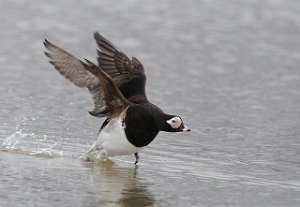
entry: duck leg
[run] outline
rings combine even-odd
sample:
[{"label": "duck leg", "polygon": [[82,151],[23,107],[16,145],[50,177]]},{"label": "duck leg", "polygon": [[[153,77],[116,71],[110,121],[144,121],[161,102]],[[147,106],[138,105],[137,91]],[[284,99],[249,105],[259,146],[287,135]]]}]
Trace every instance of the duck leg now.
[{"label": "duck leg", "polygon": [[134,152],[135,159],[136,159],[134,164],[137,165],[139,162],[139,155],[137,151],[135,154]]}]

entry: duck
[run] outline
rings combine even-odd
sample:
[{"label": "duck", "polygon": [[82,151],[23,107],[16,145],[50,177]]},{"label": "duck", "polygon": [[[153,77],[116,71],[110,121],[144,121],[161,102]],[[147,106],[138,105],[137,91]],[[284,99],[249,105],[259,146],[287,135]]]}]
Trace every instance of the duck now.
[{"label": "duck", "polygon": [[182,117],[176,115],[168,114],[148,100],[145,90],[146,80],[146,75],[142,63],[135,57],[130,58],[107,39],[96,31],[93,35],[97,45],[97,65],[87,59],[81,60],[46,39],[43,42],[46,49],[45,54],[49,59],[49,61],[58,72],[75,85],[82,88],[87,88],[94,102],[94,109],[88,112],[93,116],[99,118],[106,117],[99,130],[96,141],[86,153],[92,153],[97,150],[105,157],[128,155],[133,154],[135,158],[135,165],[139,164],[139,151],[151,143],[160,131],[171,132],[186,132],[191,130],[183,123]]}]

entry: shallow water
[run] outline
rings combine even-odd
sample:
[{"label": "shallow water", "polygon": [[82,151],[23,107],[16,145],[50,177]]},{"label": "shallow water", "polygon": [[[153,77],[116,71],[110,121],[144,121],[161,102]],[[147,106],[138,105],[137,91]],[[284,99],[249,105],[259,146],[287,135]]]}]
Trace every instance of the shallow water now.
[{"label": "shallow water", "polygon": [[[0,204],[4,206],[293,206],[299,205],[300,179],[300,107],[300,2],[290,0],[264,1],[240,1],[236,0],[216,1],[143,1],[131,0],[119,2],[101,1],[76,2],[72,0],[44,2],[43,1],[0,1],[0,36],[1,40],[0,59],[1,66],[0,83]],[[139,58],[146,69],[148,98],[167,112],[180,114],[187,125],[193,130],[189,133],[170,134],[162,132],[150,145],[141,152],[141,160],[137,169],[133,164],[134,156],[115,157],[112,162],[98,163],[85,162],[81,157],[95,140],[99,128],[103,120],[91,117],[87,111],[92,109],[92,102],[86,90],[75,87],[56,72],[44,57],[42,41],[47,38],[79,57],[85,57],[95,62],[96,48],[92,35],[96,30],[108,37],[126,53]]]}]

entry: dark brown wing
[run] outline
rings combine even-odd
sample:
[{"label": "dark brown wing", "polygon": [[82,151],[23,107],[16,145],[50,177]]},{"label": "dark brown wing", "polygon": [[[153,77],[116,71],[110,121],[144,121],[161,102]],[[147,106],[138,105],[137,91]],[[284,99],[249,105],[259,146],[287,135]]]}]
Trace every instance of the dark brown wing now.
[{"label": "dark brown wing", "polygon": [[132,102],[142,102],[147,101],[145,93],[145,89],[146,77],[143,67],[139,60],[133,57],[131,61],[123,52],[118,49],[112,43],[97,32],[94,35],[94,37],[100,50],[98,50],[98,61],[99,67],[105,71],[109,75],[120,90],[125,98]]},{"label": "dark brown wing", "polygon": [[94,108],[91,114],[95,116],[104,116],[100,112],[104,111],[106,107],[102,90],[102,86],[98,78],[94,75],[85,69],[86,64],[81,61],[77,58],[45,39],[44,44],[48,51],[44,53],[50,58],[50,63],[65,77],[77,86],[80,87],[87,87],[92,96],[94,103]]},{"label": "dark brown wing", "polygon": [[111,118],[119,115],[129,106],[133,104],[130,102],[125,98],[124,97],[121,92],[110,77],[110,76],[97,66],[91,62],[89,60],[85,59],[88,64],[84,65],[86,70],[87,70],[98,78],[100,82],[100,84],[102,88],[104,98],[106,106],[105,110],[103,112],[109,116],[108,118]]}]

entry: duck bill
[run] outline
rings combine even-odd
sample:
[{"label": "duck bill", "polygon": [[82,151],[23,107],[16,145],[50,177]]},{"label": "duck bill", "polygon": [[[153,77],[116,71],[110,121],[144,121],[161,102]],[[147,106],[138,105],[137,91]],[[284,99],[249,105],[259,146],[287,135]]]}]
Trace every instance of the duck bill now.
[{"label": "duck bill", "polygon": [[182,132],[192,131],[191,130],[191,129],[186,126],[184,126],[184,129],[183,127]]}]

